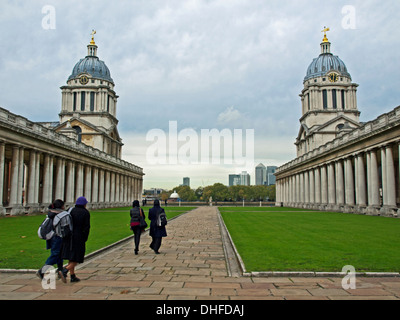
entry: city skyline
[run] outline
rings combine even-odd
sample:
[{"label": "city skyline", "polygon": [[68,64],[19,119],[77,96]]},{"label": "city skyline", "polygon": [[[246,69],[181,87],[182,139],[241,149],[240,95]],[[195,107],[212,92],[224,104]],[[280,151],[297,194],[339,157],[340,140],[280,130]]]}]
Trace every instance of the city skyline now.
[{"label": "city skyline", "polygon": [[[61,103],[61,86],[65,85],[75,63],[85,56],[92,29],[97,29],[96,40],[99,58],[107,63],[116,85],[115,90],[119,97],[117,109],[118,127],[123,141],[122,158],[144,168],[144,188],[158,187],[173,188],[182,177],[191,177],[191,187],[206,186],[225,181],[229,173],[246,171],[251,174],[251,181],[255,181],[254,168],[259,162],[279,166],[295,158],[296,150],[294,145],[301,113],[301,102],[299,97],[307,67],[320,52],[319,46],[324,26],[330,26],[329,40],[332,44],[332,52],[344,60],[354,80],[358,85],[358,102],[362,122],[367,122],[399,105],[399,79],[394,71],[400,68],[397,52],[400,48],[399,42],[390,30],[398,30],[399,20],[390,12],[397,12],[400,8],[398,1],[354,1],[350,7],[343,1],[326,3],[310,0],[299,3],[294,1],[268,2],[256,0],[251,2],[235,1],[229,2],[189,1],[167,1],[161,5],[157,2],[112,4],[105,1],[34,3],[28,1],[3,3],[0,15],[0,27],[5,31],[0,36],[3,49],[0,64],[3,71],[1,75],[0,106],[32,121],[57,121]],[[153,142],[145,139],[148,132],[157,128],[167,133],[170,121],[177,121],[178,130],[191,129],[199,135],[202,129],[229,130],[233,135],[235,130],[254,130],[254,166],[245,168],[233,163],[149,164],[146,153]]]}]

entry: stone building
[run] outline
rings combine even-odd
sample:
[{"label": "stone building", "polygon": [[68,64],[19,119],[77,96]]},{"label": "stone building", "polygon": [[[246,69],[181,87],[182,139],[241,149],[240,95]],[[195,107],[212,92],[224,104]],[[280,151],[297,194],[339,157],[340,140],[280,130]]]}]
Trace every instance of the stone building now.
[{"label": "stone building", "polygon": [[121,159],[122,141],[117,130],[116,107],[118,97],[114,90],[115,85],[108,68],[97,56],[97,46],[92,35],[92,40],[88,46],[88,55],[77,63],[67,81],[67,85],[62,87],[62,102],[59,122],[36,123],[2,108],[0,110],[0,215],[9,214],[14,215],[45,211],[50,203],[56,199],[64,199],[68,207],[73,205],[77,197],[84,196],[89,200],[88,207],[92,209],[130,205],[134,199],[141,199],[143,184],[143,169]]},{"label": "stone building", "polygon": [[276,173],[277,205],[323,210],[330,210],[353,213],[390,216],[397,216],[400,191],[399,174],[400,116],[400,107],[367,123],[360,123],[356,95],[357,84],[352,83],[351,77],[344,62],[330,52],[330,44],[325,34],[321,47],[321,55],[312,62],[308,69],[304,82],[304,89],[300,95],[302,102],[302,114],[299,133],[295,143],[297,150],[297,158],[279,168]]}]

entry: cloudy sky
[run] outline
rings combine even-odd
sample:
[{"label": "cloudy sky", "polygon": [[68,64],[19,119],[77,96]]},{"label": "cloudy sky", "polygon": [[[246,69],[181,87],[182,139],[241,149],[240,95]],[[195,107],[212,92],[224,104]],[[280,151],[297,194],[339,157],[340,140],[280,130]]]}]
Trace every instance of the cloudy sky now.
[{"label": "cloudy sky", "polygon": [[[92,29],[96,29],[95,41],[99,48],[97,56],[108,65],[119,96],[118,107],[119,130],[124,143],[123,159],[145,168],[145,188],[157,187],[171,188],[182,183],[182,178],[189,176],[193,188],[220,182],[228,184],[228,174],[248,170],[254,183],[254,165],[260,163],[279,166],[295,158],[294,142],[298,132],[301,113],[300,94],[308,65],[320,54],[323,26],[331,27],[328,37],[332,44],[332,52],[345,62],[354,82],[359,83],[358,104],[362,121],[369,121],[400,105],[400,36],[400,2],[396,0],[331,1],[309,0],[124,0],[15,1],[0,0],[0,106],[34,121],[57,121],[61,106],[61,86],[65,84],[76,62],[86,55]],[[214,129],[231,136],[234,150],[231,157],[221,157],[219,161],[201,161],[202,152],[193,152],[197,145],[200,151],[203,143],[201,131]],[[252,154],[250,142],[254,132],[254,161],[238,161]],[[210,149],[216,147],[210,142]]]}]

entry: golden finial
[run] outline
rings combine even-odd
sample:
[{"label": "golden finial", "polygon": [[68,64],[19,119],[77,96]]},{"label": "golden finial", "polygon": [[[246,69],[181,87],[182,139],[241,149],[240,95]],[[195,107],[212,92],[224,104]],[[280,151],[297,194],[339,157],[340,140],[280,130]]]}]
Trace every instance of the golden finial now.
[{"label": "golden finial", "polygon": [[324,27],[324,30],[320,31],[325,33],[324,34],[323,42],[329,42],[328,37],[327,39],[327,34],[326,34],[329,30],[330,32],[330,28]]},{"label": "golden finial", "polygon": [[94,36],[96,34],[96,30],[92,30],[92,34],[91,32],[92,38],[90,44],[93,45],[95,45]]}]

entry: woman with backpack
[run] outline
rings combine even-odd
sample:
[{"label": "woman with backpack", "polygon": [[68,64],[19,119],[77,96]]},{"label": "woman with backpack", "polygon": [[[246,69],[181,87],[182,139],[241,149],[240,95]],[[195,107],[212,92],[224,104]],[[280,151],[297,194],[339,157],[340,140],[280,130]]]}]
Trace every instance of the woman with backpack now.
[{"label": "woman with backpack", "polygon": [[[46,249],[51,251],[50,255],[46,261],[44,266],[37,271],[36,275],[41,279],[43,279],[44,275],[49,267],[57,264],[57,271],[63,270],[63,260],[61,257],[61,252],[62,238],[53,232],[52,238],[46,241]],[[47,215],[49,219],[54,220],[55,216],[60,213],[64,211],[64,201],[57,199],[49,206]]]},{"label": "woman with backpack", "polygon": [[138,254],[139,250],[140,239],[142,232],[144,232],[145,226],[144,228],[141,224],[141,220],[145,219],[144,213],[142,209],[141,210],[139,202],[140,201],[137,200],[133,201],[133,207],[130,211],[131,220],[130,223],[131,229],[134,233],[135,249],[134,251],[136,256]]},{"label": "woman with backpack", "polygon": [[79,197],[76,202],[75,206],[70,213],[72,219],[73,231],[71,236],[63,238],[62,247],[62,258],[70,261],[68,264],[62,271],[58,271],[63,282],[66,283],[67,272],[69,272],[71,276],[71,282],[77,282],[81,280],[75,276],[75,268],[78,263],[83,263],[86,249],[86,243],[88,239],[90,228],[90,214],[86,207],[87,201],[85,197]]},{"label": "woman with backpack", "polygon": [[160,203],[158,199],[154,201],[154,206],[149,211],[149,220],[151,220],[150,227],[150,235],[152,238],[152,243],[150,244],[150,248],[153,249],[156,254],[159,254],[159,249],[161,245],[162,239],[162,238],[167,236],[166,227],[165,229],[166,222],[166,218],[164,223],[160,223],[160,217],[161,215],[165,216],[165,212],[164,209],[160,207]]}]

